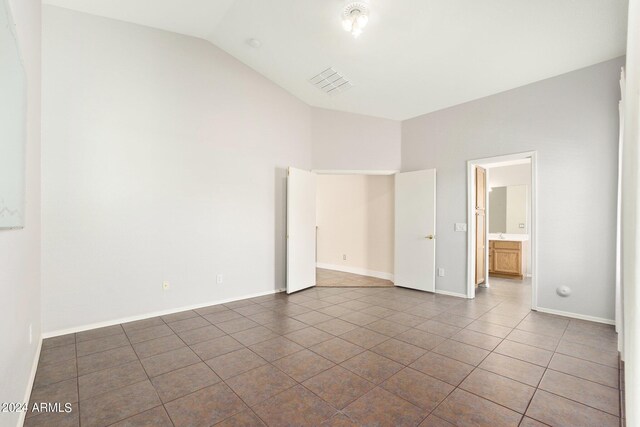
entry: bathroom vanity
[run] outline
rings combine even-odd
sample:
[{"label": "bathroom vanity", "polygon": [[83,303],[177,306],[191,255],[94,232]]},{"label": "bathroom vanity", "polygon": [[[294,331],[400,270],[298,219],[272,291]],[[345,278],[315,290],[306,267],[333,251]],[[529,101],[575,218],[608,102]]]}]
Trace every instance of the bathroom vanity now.
[{"label": "bathroom vanity", "polygon": [[494,236],[490,233],[489,238],[489,276],[509,278],[513,278],[522,280],[524,276],[523,255],[523,245],[527,237],[526,235],[512,236],[500,235]]}]

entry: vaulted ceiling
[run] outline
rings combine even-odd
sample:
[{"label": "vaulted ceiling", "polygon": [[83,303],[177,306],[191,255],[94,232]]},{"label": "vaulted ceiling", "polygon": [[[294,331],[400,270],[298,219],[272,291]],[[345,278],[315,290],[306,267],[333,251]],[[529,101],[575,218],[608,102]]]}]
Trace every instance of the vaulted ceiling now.
[{"label": "vaulted ceiling", "polygon": [[[254,69],[310,105],[326,108],[402,120],[500,92],[624,55],[626,43],[627,0],[370,0],[371,18],[362,36],[356,39],[342,29],[340,15],[345,3],[341,0],[43,0],[48,4],[206,39]],[[334,95],[328,95],[311,84],[308,79],[331,66],[353,82],[353,88]],[[260,41],[260,48],[251,47],[246,41],[253,38]]]}]

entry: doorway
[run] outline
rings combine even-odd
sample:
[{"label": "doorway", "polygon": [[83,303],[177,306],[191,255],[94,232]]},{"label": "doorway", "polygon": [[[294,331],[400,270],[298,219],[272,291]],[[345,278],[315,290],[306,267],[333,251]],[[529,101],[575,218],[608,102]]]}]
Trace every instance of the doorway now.
[{"label": "doorway", "polygon": [[[321,267],[323,279],[329,280],[332,273],[351,274],[350,279],[365,281],[393,279],[395,286],[431,292],[435,292],[435,231],[436,173],[435,169],[400,173],[369,171],[307,171],[289,167],[287,197],[287,293],[296,292],[316,285],[317,267]],[[319,177],[326,175],[393,175],[393,195],[387,202],[390,211],[387,216],[393,216],[393,239],[387,239],[386,247],[393,250],[393,274],[360,267],[341,267],[342,261],[348,261],[349,254],[341,250],[333,250],[331,263],[323,264],[323,260],[317,259],[318,249],[318,235],[324,236],[325,231],[318,221],[318,201]],[[333,230],[329,234],[340,240],[345,232]]]},{"label": "doorway", "polygon": [[536,152],[523,153],[473,160],[468,162],[468,271],[467,298],[475,298],[477,293],[491,293],[506,296],[535,310],[537,306],[537,268],[536,210],[537,206],[536,189]]},{"label": "doorway", "polygon": [[316,177],[316,238],[316,258],[317,274],[316,287],[393,287],[394,259],[394,224],[395,174],[331,173],[319,173]]}]

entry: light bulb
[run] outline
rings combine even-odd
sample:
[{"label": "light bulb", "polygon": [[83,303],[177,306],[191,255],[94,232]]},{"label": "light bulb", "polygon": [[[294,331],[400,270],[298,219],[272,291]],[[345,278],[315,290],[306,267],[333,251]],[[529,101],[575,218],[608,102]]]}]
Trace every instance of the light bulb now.
[{"label": "light bulb", "polygon": [[345,31],[351,32],[353,28],[353,22],[351,19],[347,18],[345,18],[344,20],[343,18],[342,24]]},{"label": "light bulb", "polygon": [[356,20],[360,28],[364,28],[366,25],[368,21],[368,16],[364,14],[360,14],[357,18]]}]

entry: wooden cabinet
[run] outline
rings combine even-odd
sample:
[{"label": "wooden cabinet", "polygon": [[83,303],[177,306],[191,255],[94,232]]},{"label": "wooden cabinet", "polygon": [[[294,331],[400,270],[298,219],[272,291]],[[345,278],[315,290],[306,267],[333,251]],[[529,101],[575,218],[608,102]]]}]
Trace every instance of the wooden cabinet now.
[{"label": "wooden cabinet", "polygon": [[491,276],[513,278],[523,279],[522,250],[522,242],[518,241],[494,240],[489,241],[489,272]]}]

